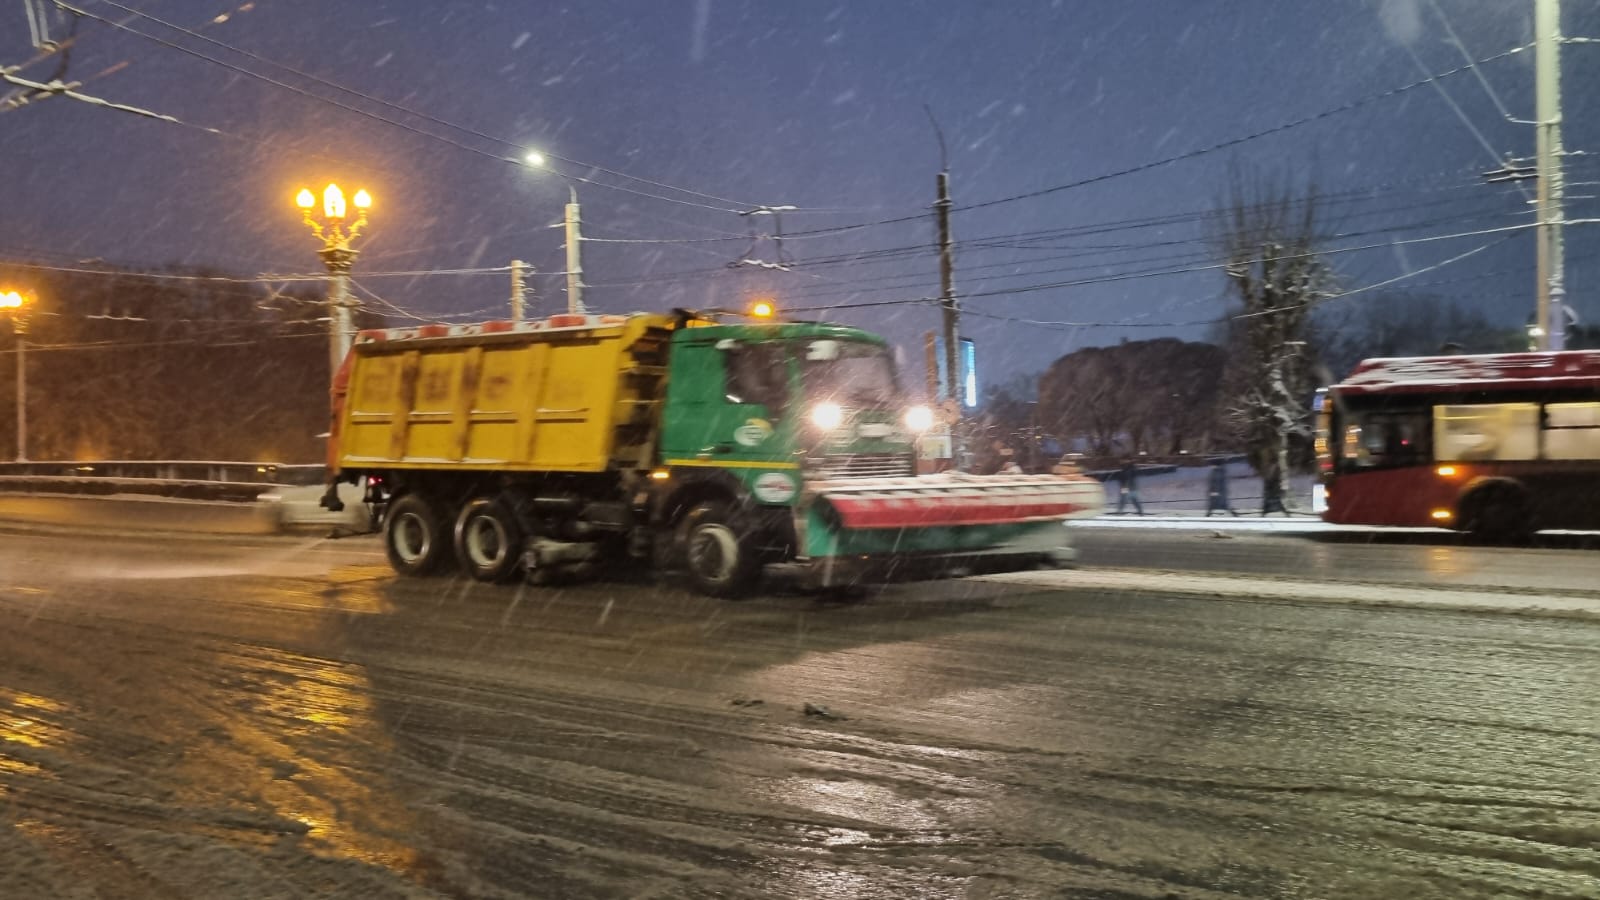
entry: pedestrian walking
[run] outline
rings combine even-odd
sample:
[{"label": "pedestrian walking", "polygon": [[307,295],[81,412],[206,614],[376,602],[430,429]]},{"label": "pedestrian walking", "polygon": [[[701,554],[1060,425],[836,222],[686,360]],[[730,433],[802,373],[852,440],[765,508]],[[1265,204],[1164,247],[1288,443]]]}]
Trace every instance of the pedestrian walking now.
[{"label": "pedestrian walking", "polygon": [[1236,517],[1240,514],[1230,504],[1228,493],[1228,476],[1224,462],[1220,459],[1213,462],[1208,481],[1208,495],[1206,517],[1210,517],[1214,511],[1224,511]]},{"label": "pedestrian walking", "polygon": [[1131,458],[1124,461],[1118,475],[1120,486],[1117,514],[1122,514],[1130,501],[1139,516],[1145,516],[1138,490],[1138,468]]},{"label": "pedestrian walking", "polygon": [[1271,512],[1282,512],[1287,518],[1291,515],[1285,505],[1282,487],[1280,480],[1275,474],[1270,474],[1263,478],[1263,495],[1261,511],[1261,517],[1265,516]]}]

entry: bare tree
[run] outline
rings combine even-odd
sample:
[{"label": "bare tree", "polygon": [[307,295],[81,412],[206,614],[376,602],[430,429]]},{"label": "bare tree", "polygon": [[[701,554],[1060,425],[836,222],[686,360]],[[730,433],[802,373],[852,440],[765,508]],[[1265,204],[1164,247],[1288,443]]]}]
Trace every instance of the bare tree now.
[{"label": "bare tree", "polygon": [[1212,240],[1223,261],[1230,289],[1239,304],[1230,334],[1230,374],[1225,403],[1254,468],[1262,476],[1266,497],[1288,498],[1287,482],[1292,444],[1308,442],[1311,428],[1308,401],[1315,387],[1313,355],[1308,346],[1310,316],[1316,304],[1331,295],[1335,275],[1320,254],[1319,199],[1314,186],[1299,194],[1286,184],[1258,181],[1250,186],[1235,172],[1230,193],[1215,219]]}]

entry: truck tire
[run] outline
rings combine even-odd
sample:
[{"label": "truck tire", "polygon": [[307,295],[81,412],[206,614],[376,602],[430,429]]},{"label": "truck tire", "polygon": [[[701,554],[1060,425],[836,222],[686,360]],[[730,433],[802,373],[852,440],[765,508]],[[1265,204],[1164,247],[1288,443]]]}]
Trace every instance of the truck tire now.
[{"label": "truck tire", "polygon": [[418,494],[406,494],[389,504],[385,517],[384,540],[386,555],[393,569],[402,575],[415,576],[430,574],[439,570],[449,559],[450,547],[446,530],[446,521],[437,504]]},{"label": "truck tire", "polygon": [[480,497],[467,502],[456,519],[454,529],[454,550],[463,570],[475,580],[493,583],[507,581],[515,574],[521,564],[525,540],[521,526],[506,504],[495,498]]},{"label": "truck tire", "polygon": [[762,566],[751,535],[729,504],[721,502],[706,502],[695,506],[684,516],[680,528],[686,570],[690,581],[698,591],[711,596],[732,599],[743,597],[752,592],[759,580]]}]

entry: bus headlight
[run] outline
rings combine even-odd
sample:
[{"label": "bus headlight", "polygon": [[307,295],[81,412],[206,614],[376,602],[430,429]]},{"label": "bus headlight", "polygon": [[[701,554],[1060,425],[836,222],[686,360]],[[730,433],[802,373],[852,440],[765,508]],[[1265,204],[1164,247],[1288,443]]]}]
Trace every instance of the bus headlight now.
[{"label": "bus headlight", "polygon": [[839,404],[831,402],[822,402],[817,404],[812,408],[810,416],[811,422],[818,427],[827,430],[835,429],[843,423],[844,415],[843,409]]},{"label": "bus headlight", "polygon": [[905,422],[908,428],[914,432],[924,432],[931,428],[934,422],[933,412],[929,407],[920,405],[909,408],[905,415]]}]

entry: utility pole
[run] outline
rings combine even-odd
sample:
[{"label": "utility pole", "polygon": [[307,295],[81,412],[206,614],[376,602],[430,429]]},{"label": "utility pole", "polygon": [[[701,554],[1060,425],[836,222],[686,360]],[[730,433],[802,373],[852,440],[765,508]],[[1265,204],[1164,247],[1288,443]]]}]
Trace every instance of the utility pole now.
[{"label": "utility pole", "polygon": [[1537,245],[1538,254],[1537,321],[1541,331],[1540,349],[1558,351],[1565,347],[1564,273],[1563,214],[1564,182],[1562,155],[1559,50],[1561,39],[1559,0],[1535,0],[1536,100],[1537,210],[1538,214]]},{"label": "utility pole", "polygon": [[944,352],[946,367],[946,388],[948,398],[953,401],[957,410],[961,409],[959,361],[959,306],[953,289],[953,246],[950,225],[952,202],[949,191],[949,176],[947,170],[942,170],[937,179],[938,199],[935,205],[939,232],[941,291],[940,299],[943,316]]},{"label": "utility pole", "polygon": [[582,299],[581,226],[580,210],[575,188],[569,184],[569,201],[565,208],[566,254],[568,313],[581,314],[587,312]]},{"label": "utility pole", "polygon": [[515,323],[521,323],[524,319],[525,285],[525,263],[520,260],[512,260],[511,265],[511,295],[510,299],[511,321]]}]

